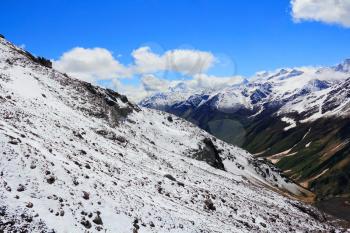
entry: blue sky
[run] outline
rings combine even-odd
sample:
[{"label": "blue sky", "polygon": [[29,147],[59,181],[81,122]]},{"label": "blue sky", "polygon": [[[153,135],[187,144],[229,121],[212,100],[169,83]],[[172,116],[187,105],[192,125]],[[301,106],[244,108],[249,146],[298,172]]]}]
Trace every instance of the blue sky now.
[{"label": "blue sky", "polygon": [[343,25],[311,21],[295,23],[291,15],[291,0],[258,0],[254,1],[240,0],[231,1],[188,0],[167,1],[153,0],[105,1],[70,1],[66,0],[34,1],[17,1],[2,1],[2,12],[0,16],[0,33],[5,35],[11,41],[18,45],[24,44],[26,49],[38,55],[57,60],[63,53],[76,47],[91,48],[98,47],[108,49],[120,63],[127,64],[132,63],[133,59],[130,55],[133,50],[143,46],[148,46],[155,52],[160,54],[166,51],[180,48],[207,51],[224,60],[230,64],[218,64],[207,71],[208,75],[225,76],[238,74],[251,77],[256,71],[265,70],[271,70],[281,67],[289,67],[309,65],[333,65],[350,56],[350,29]]}]

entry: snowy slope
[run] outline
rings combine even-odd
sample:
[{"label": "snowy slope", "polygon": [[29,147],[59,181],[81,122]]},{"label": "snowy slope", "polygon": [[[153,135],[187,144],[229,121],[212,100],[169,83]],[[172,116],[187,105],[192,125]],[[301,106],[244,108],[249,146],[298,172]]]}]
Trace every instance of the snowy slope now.
[{"label": "snowy slope", "polygon": [[334,228],[326,223],[325,216],[311,207],[278,194],[276,187],[300,195],[303,190],[280,175],[278,171],[262,161],[254,160],[247,152],[218,140],[193,125],[178,118],[158,111],[140,108],[128,102],[125,97],[111,91],[98,88],[69,77],[35,62],[23,51],[4,40],[0,39],[0,191],[0,231],[15,232],[25,229],[29,232],[81,232],[87,231],[116,232],[260,232],[317,231],[328,232]]}]

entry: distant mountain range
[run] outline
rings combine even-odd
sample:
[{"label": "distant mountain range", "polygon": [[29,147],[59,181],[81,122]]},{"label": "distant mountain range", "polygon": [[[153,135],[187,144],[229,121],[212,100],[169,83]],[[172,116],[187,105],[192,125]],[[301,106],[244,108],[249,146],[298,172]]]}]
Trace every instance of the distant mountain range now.
[{"label": "distant mountain range", "polygon": [[183,84],[166,92],[156,94],[143,100],[140,104],[145,107],[162,110],[177,115],[194,123],[206,131],[227,142],[241,147],[252,153],[257,157],[265,157],[282,169],[284,173],[303,186],[316,193],[318,199],[327,199],[336,196],[350,196],[350,190],[350,67],[350,58],[340,64],[332,67],[313,68],[309,67],[281,69],[273,72],[261,72],[254,77],[239,84],[219,90],[205,90],[195,91],[188,88]]}]

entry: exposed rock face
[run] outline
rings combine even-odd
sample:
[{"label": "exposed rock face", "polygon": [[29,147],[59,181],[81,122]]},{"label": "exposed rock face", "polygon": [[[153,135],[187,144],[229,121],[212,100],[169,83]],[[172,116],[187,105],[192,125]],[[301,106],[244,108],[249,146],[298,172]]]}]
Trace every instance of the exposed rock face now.
[{"label": "exposed rock face", "polygon": [[213,143],[210,138],[205,138],[203,141],[203,145],[199,145],[200,148],[192,155],[192,157],[198,160],[207,162],[207,163],[216,168],[223,170],[225,170],[223,163],[218,151]]},{"label": "exposed rock face", "polygon": [[89,83],[83,82],[82,86],[80,82],[75,84],[78,91],[82,93],[88,93],[87,95],[88,101],[96,107],[92,109],[90,108],[84,108],[80,110],[85,111],[92,116],[106,119],[110,124],[110,125],[114,126],[118,125],[118,121],[125,119],[128,115],[134,111],[140,111],[140,109],[135,105],[129,102],[126,97],[115,92],[109,89],[103,89],[99,87],[93,86]]}]

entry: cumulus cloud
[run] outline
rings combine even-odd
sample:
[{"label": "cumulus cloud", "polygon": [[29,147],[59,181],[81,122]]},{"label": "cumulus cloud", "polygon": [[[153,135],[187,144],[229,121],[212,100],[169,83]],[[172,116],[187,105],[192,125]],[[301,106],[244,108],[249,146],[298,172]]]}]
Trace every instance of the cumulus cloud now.
[{"label": "cumulus cloud", "polygon": [[133,51],[132,54],[135,64],[134,68],[136,72],[141,73],[149,73],[161,71],[172,71],[181,73],[187,75],[191,75],[201,73],[206,71],[212,66],[215,61],[215,58],[213,54],[209,52],[200,51],[196,50],[186,50],[180,49],[172,50],[168,51],[163,54],[157,54],[153,52],[149,47],[142,47]]},{"label": "cumulus cloud", "polygon": [[345,27],[350,27],[350,0],[291,0],[292,11],[292,15],[295,21],[300,21],[304,20],[317,21],[326,23],[331,24],[337,24],[341,25]]},{"label": "cumulus cloud", "polygon": [[76,47],[64,53],[58,60],[53,62],[53,67],[56,69],[83,80],[93,82],[97,80],[106,79],[111,79],[121,77],[127,77],[131,75],[130,69],[126,67],[119,63],[119,61],[114,58],[111,52],[106,49],[102,48],[86,48]]},{"label": "cumulus cloud", "polygon": [[[196,50],[186,50],[182,49],[168,50],[161,54],[155,53],[148,47],[141,47],[135,50],[130,54],[134,61],[128,65],[120,63],[111,52],[103,48],[86,48],[76,47],[66,52],[57,60],[53,61],[54,68],[75,77],[86,81],[98,83],[106,83],[114,87],[118,91],[129,96],[133,100],[137,102],[146,97],[155,93],[167,91],[171,88],[182,87],[192,91],[207,89],[216,89],[242,82],[243,78],[239,77],[218,77],[205,74],[208,69],[214,65],[217,60],[213,54],[209,52]],[[157,77],[160,73],[169,71],[179,74],[182,78],[175,80],[169,80]],[[128,85],[124,84],[120,79],[125,77],[140,78],[138,84]]]},{"label": "cumulus cloud", "polygon": [[198,50],[183,50],[179,49],[166,51],[164,54],[159,54],[155,53],[148,47],[141,47],[133,51],[131,55],[133,59],[133,63],[127,66],[120,63],[117,59],[113,57],[112,53],[106,49],[102,48],[86,48],[76,47],[66,52],[57,60],[53,62],[54,68],[61,71],[83,80],[93,82],[97,80],[129,77],[133,75],[141,75],[158,72],[168,71],[177,72],[186,75],[192,75],[199,74],[208,70],[215,63],[215,58],[212,53]]}]

